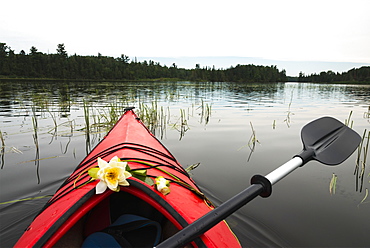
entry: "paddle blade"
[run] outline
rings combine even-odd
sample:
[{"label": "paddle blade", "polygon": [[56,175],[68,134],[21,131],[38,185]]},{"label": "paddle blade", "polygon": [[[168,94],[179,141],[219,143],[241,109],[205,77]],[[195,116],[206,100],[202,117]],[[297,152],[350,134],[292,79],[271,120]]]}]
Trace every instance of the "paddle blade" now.
[{"label": "paddle blade", "polygon": [[336,165],[341,163],[347,159],[356,149],[360,143],[361,139],[360,135],[356,133],[356,132],[339,121],[331,117],[323,117],[309,123],[301,129],[301,136],[304,147],[302,153],[297,156],[302,158],[305,163],[312,159],[328,165]]}]

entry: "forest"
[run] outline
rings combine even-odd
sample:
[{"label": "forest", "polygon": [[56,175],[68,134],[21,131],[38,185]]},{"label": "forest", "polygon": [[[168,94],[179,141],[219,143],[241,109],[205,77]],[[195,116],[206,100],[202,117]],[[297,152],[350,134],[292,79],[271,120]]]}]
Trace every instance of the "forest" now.
[{"label": "forest", "polygon": [[56,53],[44,53],[39,51],[36,47],[32,46],[27,54],[23,49],[19,53],[15,53],[6,43],[0,43],[0,78],[19,78],[86,80],[144,80],[165,79],[199,81],[222,82],[242,82],[246,83],[257,82],[284,82],[288,81],[309,82],[324,82],[328,83],[339,82],[363,82],[370,83],[370,67],[363,67],[342,73],[335,73],[331,71],[308,75],[301,72],[298,77],[292,77],[288,78],[284,69],[280,71],[275,65],[268,66],[252,65],[254,64],[232,66],[226,69],[220,69],[213,67],[202,67],[197,63],[193,69],[179,68],[174,62],[170,67],[151,60],[140,62],[135,59],[131,60],[127,55],[123,54],[116,58],[102,55],[94,56],[69,55],[63,43],[57,45]]},{"label": "forest", "polygon": [[286,75],[285,70],[279,71],[276,66],[239,65],[225,69],[219,69],[208,67],[202,67],[197,63],[194,69],[189,69],[179,68],[174,62],[170,67],[150,60],[148,61],[139,62],[135,59],[130,61],[129,57],[123,54],[119,57],[115,58],[101,55],[93,56],[68,55],[63,43],[57,45],[56,53],[52,54],[46,54],[38,51],[36,47],[32,46],[28,54],[22,49],[18,55],[5,43],[0,43],[0,77],[11,78],[69,79],[72,80],[135,80],[158,79],[168,79],[199,81],[215,81],[248,82],[282,82],[286,81]]},{"label": "forest", "polygon": [[298,82],[321,82],[330,83],[347,82],[366,83],[370,83],[370,66],[364,66],[360,68],[354,68],[346,72],[340,73],[336,73],[330,70],[326,72],[321,72],[318,74],[315,73],[307,76],[303,73],[301,72],[299,73],[299,77],[297,79]]}]

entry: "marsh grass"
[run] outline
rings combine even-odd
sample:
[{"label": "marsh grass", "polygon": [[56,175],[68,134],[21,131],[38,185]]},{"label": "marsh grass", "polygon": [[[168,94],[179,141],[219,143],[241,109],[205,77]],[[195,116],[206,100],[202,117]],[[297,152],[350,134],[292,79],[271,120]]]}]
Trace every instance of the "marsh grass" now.
[{"label": "marsh grass", "polygon": [[33,132],[34,130],[33,137],[33,138],[36,150],[35,158],[34,162],[35,162],[36,169],[36,173],[38,185],[41,181],[40,176],[40,162],[39,164],[40,158],[39,144],[38,135],[38,121],[36,111],[36,107],[34,106],[32,106],[32,114],[33,112],[32,118]]},{"label": "marsh grass", "polygon": [[1,129],[0,131],[0,135],[1,147],[5,147],[5,139],[3,135]]},{"label": "marsh grass", "polygon": [[329,191],[331,195],[335,194],[336,190],[337,178],[339,177],[334,173],[333,173],[330,183],[329,187]]},{"label": "marsh grass", "polygon": [[[116,101],[110,103],[106,106],[93,108],[93,107],[88,105],[86,101],[83,101],[84,119],[84,127],[77,131],[82,131],[86,134],[87,143],[95,143],[92,139],[98,134],[104,134],[112,128],[123,113],[125,108],[128,106],[136,105],[125,101],[119,101],[117,98]],[[170,112],[169,108],[165,109],[163,106],[159,106],[158,101],[154,101],[149,104],[141,103],[143,102],[138,103],[138,108],[136,109],[136,113],[140,119],[148,128],[152,133],[162,138],[165,134],[166,127],[169,122]]]},{"label": "marsh grass", "polygon": [[0,129],[0,139],[1,143],[0,154],[0,161],[1,169],[3,169],[5,162],[5,139]]},{"label": "marsh grass", "polygon": [[[139,103],[139,108],[137,112],[138,116],[141,120],[148,128],[154,135],[159,135],[162,139],[165,133],[167,122],[168,117],[169,119],[169,108],[166,112],[163,107],[159,107],[157,101],[154,101],[150,104]],[[159,134],[156,132],[159,131]]]},{"label": "marsh grass", "polygon": [[49,110],[48,112],[52,119],[54,124],[54,127],[47,132],[53,135],[52,136],[50,143],[49,141],[49,143],[50,145],[53,141],[55,137],[56,139],[58,127],[57,121],[55,116],[55,112],[54,114]]},{"label": "marsh grass", "polygon": [[201,163],[195,163],[191,165],[186,168],[185,170],[189,175],[191,178],[193,175],[192,171],[197,168],[200,164]]},{"label": "marsh grass", "polygon": [[364,118],[369,119],[370,119],[370,106],[369,106],[367,111],[365,112],[364,113]]},{"label": "marsh grass", "polygon": [[369,203],[369,201],[367,202],[365,202],[367,198],[369,193],[368,188],[365,189],[365,193],[364,197],[358,205],[357,207],[358,207],[362,204],[367,203]]},{"label": "marsh grass", "polygon": [[[153,134],[163,139],[169,126],[180,132],[180,140],[190,128],[188,121],[194,114],[194,103],[191,108],[180,109],[180,114],[177,120],[173,120],[175,116],[171,116],[170,107],[159,106],[158,100],[154,100],[149,103],[141,102],[139,99],[123,97],[117,97],[105,106],[93,106],[85,99],[82,101],[83,115],[84,122],[83,127],[75,130],[85,133],[86,139],[86,152],[90,151],[94,138],[96,138],[96,134],[104,134],[112,128],[123,113],[125,108],[128,106],[137,106],[136,113],[141,120]],[[47,132],[53,136],[50,142],[51,144],[55,137],[60,134],[59,128],[66,125],[67,123],[71,125],[71,131],[69,135],[62,129],[63,136],[72,136],[76,120],[65,122],[58,124],[56,116],[48,109],[48,117],[52,119],[54,126]],[[212,104],[208,104],[201,98],[201,105],[196,109],[200,117],[200,123],[208,124],[212,113]],[[35,102],[34,106],[38,108],[42,106],[47,107],[44,103]],[[71,102],[69,99],[69,105]]]},{"label": "marsh grass", "polygon": [[184,109],[180,109],[180,128],[178,129],[180,133],[180,140],[182,139],[185,134],[190,128],[188,124],[188,117],[187,117]]},{"label": "marsh grass", "polygon": [[291,121],[291,115],[295,115],[293,114],[295,113],[291,112],[291,107],[293,99],[293,96],[294,90],[291,91],[291,96],[290,101],[288,105],[288,109],[286,119],[283,121],[286,122],[287,126],[290,127]]},{"label": "marsh grass", "polygon": [[66,136],[72,136],[75,128],[75,120],[70,120],[63,122],[52,128],[46,133],[48,133],[56,136],[55,131],[55,129],[62,128],[60,127],[68,128],[68,131],[64,130],[63,132],[58,132],[59,135]]},{"label": "marsh grass", "polygon": [[201,163],[197,163],[193,164],[189,166],[184,170],[189,173],[191,171],[197,168],[200,164]]},{"label": "marsh grass", "polygon": [[[191,107],[177,110],[171,115],[170,107],[160,106],[161,100],[154,100],[148,103],[141,102],[143,101],[148,102],[148,98],[144,95],[138,97],[136,89],[128,94],[119,95],[115,98],[110,98],[109,101],[96,107],[95,102],[86,100],[74,102],[69,97],[59,102],[58,106],[51,105],[50,97],[45,93],[33,95],[32,117],[33,137],[36,150],[36,159],[25,162],[34,162],[37,167],[38,179],[40,183],[39,172],[39,162],[45,159],[54,159],[58,157],[56,156],[40,159],[39,142],[43,141],[42,132],[43,126],[38,123],[43,115],[47,114],[48,118],[52,118],[53,126],[49,131],[50,135],[57,135],[70,138],[64,144],[60,143],[60,149],[62,154],[66,154],[68,149],[72,150],[73,157],[76,158],[76,148],[72,147],[71,142],[74,133],[86,137],[86,150],[89,151],[94,141],[99,139],[98,135],[106,133],[117,121],[122,114],[125,107],[130,106],[137,106],[136,112],[139,117],[152,133],[156,135],[158,138],[163,139],[169,127],[177,130],[181,140],[188,131],[193,128],[192,121],[207,125],[210,121],[212,116],[213,108],[212,104],[201,98],[198,98],[193,102]],[[363,137],[363,142],[358,151],[358,161],[356,164],[356,190],[364,191],[364,180],[366,179],[365,168],[367,161],[369,142],[369,133],[367,138]],[[248,146],[249,152],[248,160],[249,162],[258,142],[253,123],[249,122],[252,133],[247,143],[244,147]],[[287,112],[282,111],[287,114],[284,121],[290,128],[293,106],[293,90],[287,93],[286,100],[290,99]],[[0,132],[0,157],[1,169],[4,165],[4,156],[9,150],[5,146],[5,134]],[[178,100],[183,97],[190,98],[191,96],[181,95],[176,91],[173,93],[167,93],[166,99],[170,102]],[[83,105],[83,119],[80,114],[74,119],[70,120],[69,117],[74,109],[78,108],[81,114],[81,105]],[[353,127],[352,110],[346,120],[346,125]],[[68,118],[68,121],[58,121],[57,116],[57,112],[52,112],[58,108],[60,115],[64,118]],[[335,194],[336,181],[337,177],[334,173],[332,179],[336,178],[330,190],[331,194]],[[370,119],[370,105],[368,110],[363,113],[364,118]],[[30,109],[28,105],[19,104],[27,111],[26,115],[30,114]],[[21,153],[21,151],[12,146],[11,152]],[[276,129],[276,120],[273,120],[272,128]],[[368,193],[366,193],[363,202],[365,202]],[[65,98],[64,95],[59,98]],[[248,106],[248,111],[251,110]],[[74,105],[78,103],[77,107]]]},{"label": "marsh grass", "polygon": [[54,128],[51,130],[55,130],[55,132],[57,132],[57,128],[58,126],[56,118],[55,114],[56,116],[55,112],[54,115],[50,110],[48,111],[52,119],[54,124]]},{"label": "marsh grass", "polygon": [[161,118],[159,119],[161,120],[160,125],[160,137],[162,140],[165,133],[168,122],[169,124],[170,110],[168,106],[166,111],[162,105],[160,109],[160,114]]},{"label": "marsh grass", "polygon": [[251,121],[250,124],[252,132],[250,139],[249,138],[248,144],[249,148],[254,151],[256,144],[256,143],[260,143],[256,136],[256,131],[255,131],[253,126]]},{"label": "marsh grass", "polygon": [[9,152],[17,153],[18,154],[22,154],[22,152],[18,149],[15,147],[11,147],[6,150],[5,138],[3,133],[0,129],[0,143],[1,141],[0,148],[0,169],[3,169],[5,164],[5,154]]},{"label": "marsh grass", "polygon": [[111,129],[123,113],[125,108],[125,105],[121,105],[123,104],[117,100],[116,101],[109,103],[108,107],[101,110],[99,111],[98,109],[98,114],[94,115],[94,127],[98,130],[96,131],[100,132],[103,130]]},{"label": "marsh grass", "polygon": [[90,132],[90,108],[89,106],[85,100],[83,100],[84,119],[85,121],[85,128],[86,146],[86,154],[88,154],[91,149]]},{"label": "marsh grass", "polygon": [[49,198],[53,196],[54,195],[44,195],[46,196],[31,197],[25,198],[14,200],[4,202],[0,202],[0,205],[10,204],[24,201],[36,200],[38,199]]},{"label": "marsh grass", "polygon": [[52,157],[40,158],[34,159],[26,161],[19,162],[18,164],[20,164],[32,162],[37,162],[50,159],[54,159],[59,157],[61,156],[50,156]]},{"label": "marsh grass", "polygon": [[71,137],[68,137],[68,140],[67,145],[66,143],[64,150],[63,147],[62,143],[60,143],[60,146],[62,154],[66,154],[68,150],[69,145],[71,141]]},{"label": "marsh grass", "polygon": [[83,105],[84,115],[85,127],[85,131],[86,133],[90,133],[90,108],[86,101],[84,99],[83,101]]},{"label": "marsh grass", "polygon": [[252,133],[247,144],[238,149],[239,150],[240,150],[247,146],[249,147],[250,151],[247,161],[248,162],[249,162],[254,151],[257,143],[261,144],[259,143],[261,142],[257,139],[256,135],[256,131],[254,129],[252,122],[250,122],[250,126],[252,131]]},{"label": "marsh grass", "polygon": [[206,102],[205,104],[203,99],[201,99],[201,105],[197,108],[200,109],[201,109],[200,118],[200,123],[205,123],[205,125],[207,125],[210,119],[212,111],[212,105],[207,103]]},{"label": "marsh grass", "polygon": [[186,132],[190,129],[188,122],[189,117],[190,113],[188,109],[188,114],[186,114],[186,110],[184,109],[179,109],[180,115],[175,123],[171,124],[172,128],[178,131],[180,136],[179,135],[179,140],[181,140],[184,136]]},{"label": "marsh grass", "polygon": [[353,120],[351,120],[351,119],[353,112],[354,111],[350,111],[348,119],[345,119],[345,125],[351,128],[353,127]]},{"label": "marsh grass", "polygon": [[32,107],[36,109],[40,112],[41,112],[45,111],[49,109],[50,101],[49,102],[50,97],[48,95],[49,93],[45,90],[44,92],[34,93],[31,95],[32,99],[33,105]]},{"label": "marsh grass", "polygon": [[364,183],[364,178],[366,167],[369,148],[370,132],[365,129],[362,138],[361,142],[357,150],[357,156],[354,174],[356,177],[356,191],[358,191],[362,192],[363,187]]}]

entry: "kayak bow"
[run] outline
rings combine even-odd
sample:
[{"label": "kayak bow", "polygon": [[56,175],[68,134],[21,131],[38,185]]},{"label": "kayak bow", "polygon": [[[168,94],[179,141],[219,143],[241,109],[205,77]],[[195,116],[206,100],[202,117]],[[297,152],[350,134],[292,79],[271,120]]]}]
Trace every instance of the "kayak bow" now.
[{"label": "kayak bow", "polygon": [[[126,241],[134,246],[142,246],[143,235],[151,236],[151,232],[160,230],[160,234],[155,237],[155,245],[171,236],[191,223],[203,216],[214,208],[188,174],[169,151],[154,136],[144,125],[130,107],[104,138],[78,166],[75,170],[66,180],[31,223],[14,247],[24,247],[81,246],[90,240],[91,235],[100,235],[98,239],[105,239],[105,236],[114,236],[116,241],[121,245]],[[108,189],[100,194],[96,194],[96,187],[100,180],[91,180],[92,168],[98,168],[98,157],[107,162],[115,158],[119,158],[119,162],[127,162],[129,172],[132,176],[127,178],[128,186],[119,186],[119,193]],[[222,221],[196,239],[191,244],[196,247],[240,247],[239,242],[225,221]],[[164,194],[158,191],[158,187],[154,183],[160,176],[170,183],[170,193]],[[146,229],[141,229],[131,223],[146,223]],[[140,229],[137,240],[135,240],[136,229]],[[121,228],[119,238],[114,232]],[[128,224],[130,225],[133,230],[127,231]],[[128,237],[122,234],[128,231]]]}]

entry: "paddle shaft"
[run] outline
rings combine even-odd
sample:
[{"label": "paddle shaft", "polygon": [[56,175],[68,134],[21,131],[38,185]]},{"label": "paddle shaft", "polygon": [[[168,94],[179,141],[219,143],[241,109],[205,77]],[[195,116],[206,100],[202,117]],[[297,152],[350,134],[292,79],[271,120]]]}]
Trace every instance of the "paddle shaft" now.
[{"label": "paddle shaft", "polygon": [[[174,235],[156,246],[157,248],[182,247],[207,231],[246,204],[264,192],[265,188],[263,184],[257,183],[250,186],[241,192],[225,202],[218,207],[208,213],[184,228]],[[276,183],[297,168],[302,165],[303,161],[300,157],[295,157],[266,176],[271,185]]]},{"label": "paddle shaft", "polygon": [[271,185],[273,185],[282,179],[293,171],[300,166],[304,165],[303,164],[303,161],[301,157],[297,156],[292,159],[276,169],[267,175],[266,174],[266,178],[270,181]]},{"label": "paddle shaft", "polygon": [[156,248],[181,247],[192,241],[199,236],[214,226],[244,205],[259,195],[263,190],[263,186],[259,184],[255,184],[250,186],[232,198],[222,204],[218,207],[211,211],[183,229],[171,237],[159,244]]}]

